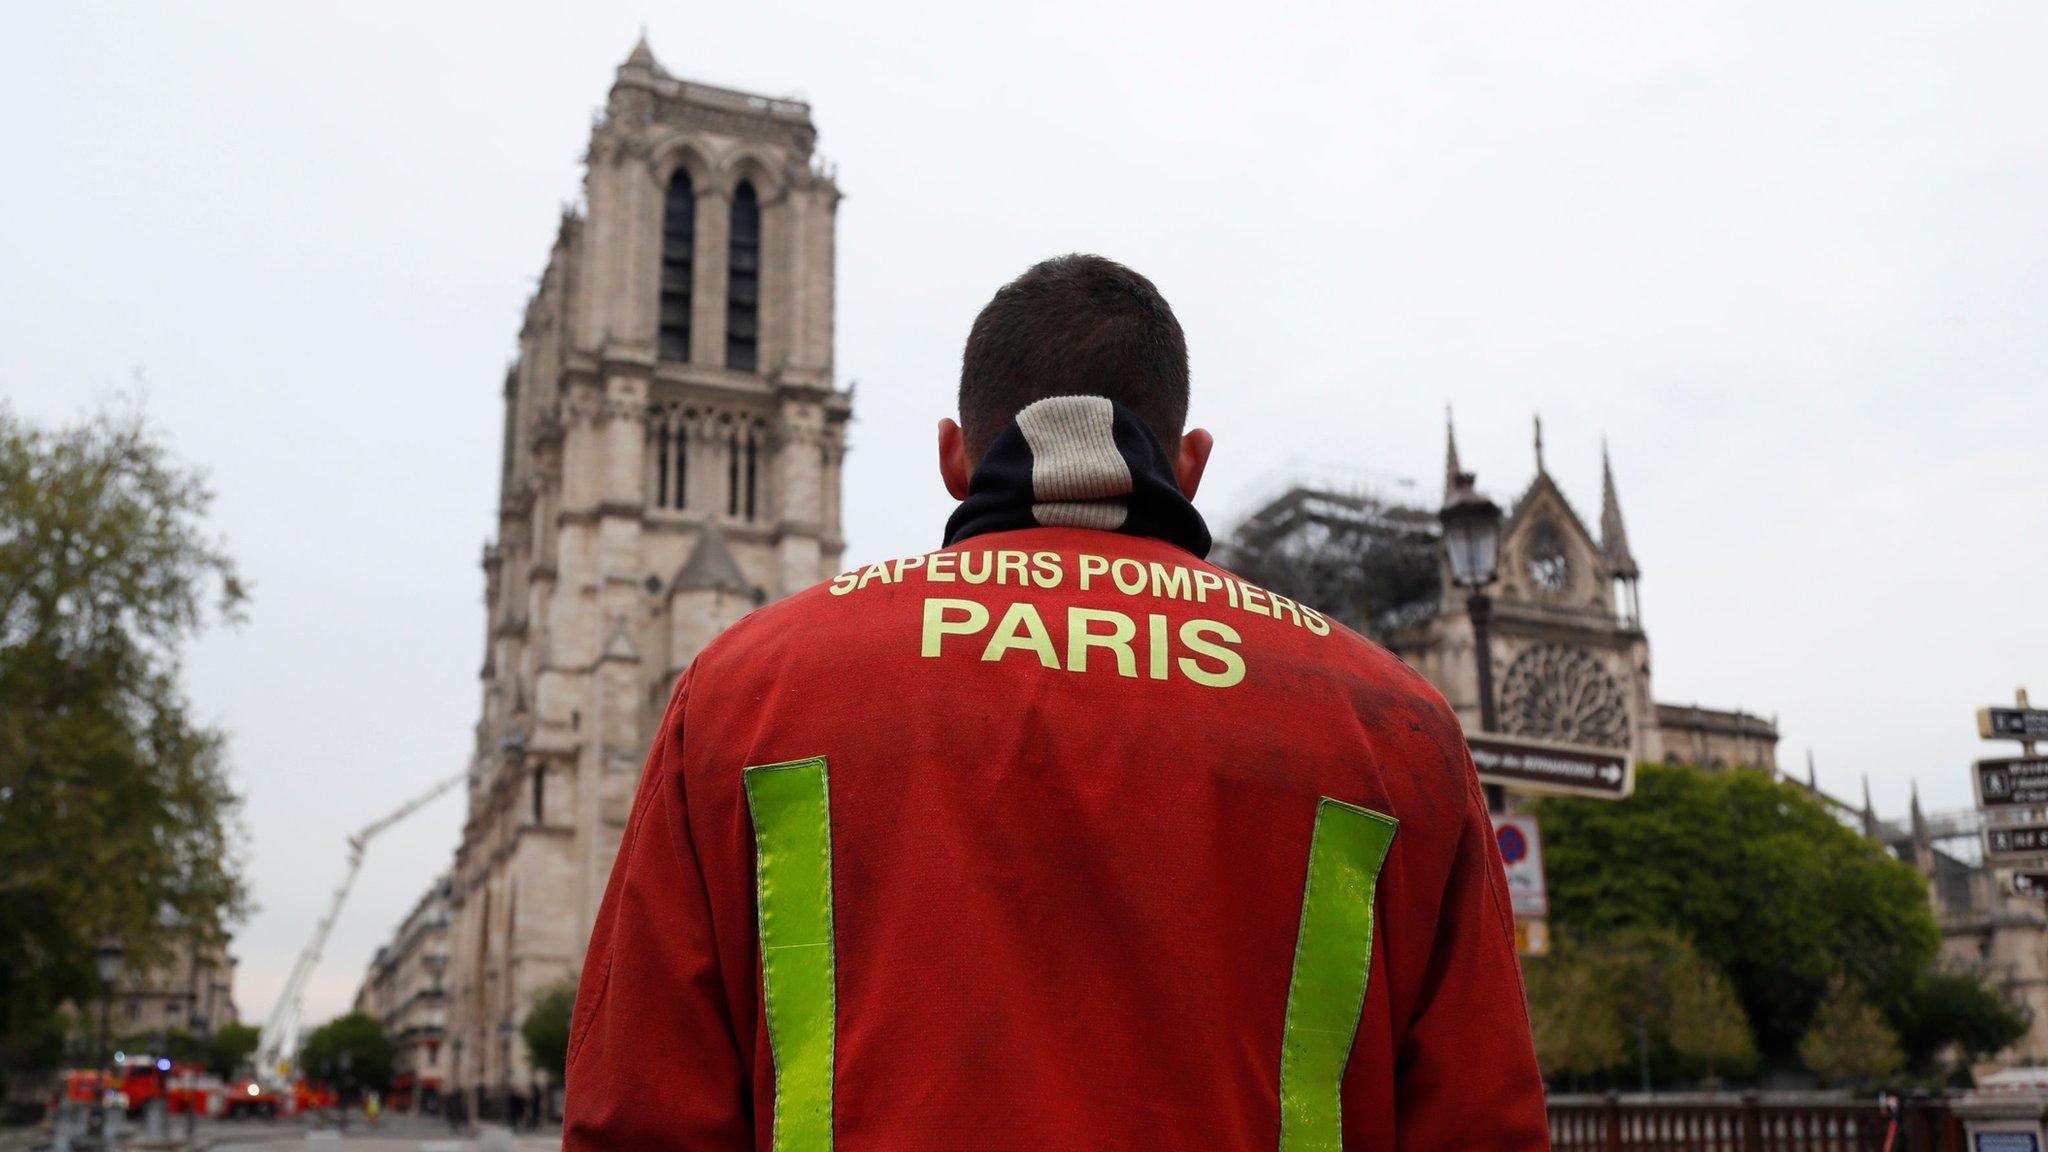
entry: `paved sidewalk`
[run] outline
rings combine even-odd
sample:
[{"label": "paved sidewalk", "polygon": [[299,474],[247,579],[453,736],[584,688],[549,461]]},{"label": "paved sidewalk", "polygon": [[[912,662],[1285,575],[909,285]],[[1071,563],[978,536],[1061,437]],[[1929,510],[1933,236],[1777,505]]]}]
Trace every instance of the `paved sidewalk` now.
[{"label": "paved sidewalk", "polygon": [[[116,1130],[127,1139],[112,1146],[125,1152],[559,1152],[561,1144],[559,1130],[515,1134],[503,1126],[483,1125],[457,1137],[436,1117],[386,1116],[374,1127],[362,1118],[352,1119],[346,1132],[306,1120],[248,1121],[202,1121],[192,1140],[183,1139],[183,1123],[173,1126],[170,1139],[152,1144],[132,1126]],[[27,1127],[0,1130],[0,1152],[40,1152],[51,1147],[53,1133],[47,1128]],[[96,1141],[79,1147],[98,1148]]]},{"label": "paved sidewalk", "polygon": [[241,1134],[227,1134],[225,1139],[200,1145],[235,1152],[558,1152],[561,1145],[558,1131],[514,1134],[502,1127],[484,1126],[465,1136],[451,1136],[445,1128],[407,1122],[377,1126],[353,1125],[345,1134],[331,1127],[246,1134],[252,1139],[235,1138]]}]

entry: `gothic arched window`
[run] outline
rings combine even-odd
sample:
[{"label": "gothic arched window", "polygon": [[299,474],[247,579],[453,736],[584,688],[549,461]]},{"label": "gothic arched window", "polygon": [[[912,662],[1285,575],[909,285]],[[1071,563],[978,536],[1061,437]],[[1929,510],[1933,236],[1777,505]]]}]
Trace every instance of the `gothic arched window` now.
[{"label": "gothic arched window", "polygon": [[750,181],[742,181],[734,191],[731,206],[727,298],[726,367],[743,371],[755,371],[757,366],[759,280],[760,276],[761,226],[760,209],[755,189]]},{"label": "gothic arched window", "polygon": [[759,449],[758,426],[744,423],[726,434],[728,516],[751,522],[757,518],[759,484]]},{"label": "gothic arched window", "polygon": [[756,519],[757,475],[757,439],[756,430],[750,426],[745,434],[744,486],[743,513],[744,519],[750,522]]},{"label": "gothic arched window", "polygon": [[689,479],[689,449],[690,435],[687,425],[677,430],[673,446],[673,507],[684,508],[688,506]]},{"label": "gothic arched window", "polygon": [[670,486],[671,436],[669,426],[665,421],[657,428],[655,454],[657,471],[656,482],[656,501],[658,507],[670,507]]},{"label": "gothic arched window", "polygon": [[1552,521],[1546,518],[1537,522],[1530,536],[1527,565],[1531,579],[1541,592],[1552,594],[1561,593],[1569,588],[1572,580],[1572,568],[1563,536]]},{"label": "gothic arched window", "polygon": [[670,180],[665,200],[659,316],[659,355],[663,360],[688,361],[690,357],[695,200],[693,184],[686,170],[678,169]]},{"label": "gothic arched window", "polygon": [[689,437],[687,418],[680,421],[672,417],[659,422],[655,433],[653,449],[656,463],[655,494],[657,507],[681,509],[687,507],[689,457],[688,453]]},{"label": "gothic arched window", "polygon": [[735,429],[727,433],[727,472],[728,516],[737,517],[740,511],[741,485],[741,453],[739,432]]}]

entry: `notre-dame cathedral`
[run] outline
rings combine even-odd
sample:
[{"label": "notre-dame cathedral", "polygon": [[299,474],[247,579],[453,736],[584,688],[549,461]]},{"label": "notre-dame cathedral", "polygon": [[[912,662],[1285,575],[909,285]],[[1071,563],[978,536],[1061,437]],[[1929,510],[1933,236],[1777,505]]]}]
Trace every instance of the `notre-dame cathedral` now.
[{"label": "notre-dame cathedral", "polygon": [[809,106],[678,79],[661,68],[643,39],[620,68],[589,141],[583,206],[565,213],[519,334],[517,359],[504,379],[504,437],[497,539],[484,550],[488,628],[466,824],[453,867],[445,964],[446,1030],[436,1081],[444,1088],[526,1089],[532,1078],[517,1027],[539,991],[576,977],[646,753],[674,681],[702,645],[750,609],[835,574],[842,554],[839,476],[852,397],[833,383],[834,235],[838,187],[817,156]]},{"label": "notre-dame cathedral", "polygon": [[[835,179],[816,156],[809,106],[679,79],[665,72],[642,40],[620,68],[589,141],[583,205],[565,212],[518,337],[518,356],[505,377],[498,538],[485,548],[487,635],[466,821],[451,871],[371,966],[403,1054],[398,1074],[418,1094],[478,1090],[481,1105],[536,1082],[517,1029],[540,992],[576,978],[649,744],[672,685],[699,648],[750,609],[834,575],[841,561],[840,468],[852,399],[833,379]],[[1636,572],[1609,472],[1597,537],[1570,505],[1544,465],[1539,442],[1536,475],[1505,520],[1493,639],[1504,728],[1631,750],[1639,758],[1772,765],[1776,733],[1770,722],[1742,713],[1654,703],[1648,644],[1635,604]],[[1279,537],[1334,514],[1362,520],[1425,558],[1421,593],[1375,620],[1334,613],[1370,631],[1429,676],[1468,719],[1477,711],[1472,633],[1459,596],[1445,594],[1433,512],[1301,489],[1248,521],[1236,543],[1267,529]],[[410,1011],[423,997],[445,1009],[422,1017]]]},{"label": "notre-dame cathedral", "polygon": [[[1615,749],[1642,761],[1679,761],[1714,767],[1745,765],[1776,769],[1776,722],[1744,711],[1656,702],[1651,689],[1651,651],[1639,604],[1640,569],[1630,547],[1611,466],[1603,453],[1598,533],[1569,503],[1546,462],[1537,423],[1534,475],[1506,511],[1501,527],[1497,582],[1487,590],[1493,605],[1490,642],[1499,727],[1507,733]],[[1323,489],[1297,487],[1253,513],[1232,534],[1224,560],[1260,581],[1319,606],[1385,645],[1430,679],[1475,732],[1480,714],[1477,646],[1465,596],[1452,588],[1435,509]],[[1463,469],[1453,431],[1447,428],[1444,498],[1447,502]]]},{"label": "notre-dame cathedral", "polygon": [[[1499,726],[1505,732],[1627,751],[1636,761],[1680,761],[1713,767],[1745,765],[1775,768],[1776,723],[1745,712],[1656,702],[1651,689],[1651,651],[1637,596],[1641,573],[1628,541],[1612,467],[1602,448],[1601,503],[1597,535],[1570,505],[1545,461],[1540,420],[1535,427],[1535,473],[1506,514],[1501,530],[1498,581],[1489,591],[1493,601],[1491,633]],[[1471,724],[1479,709],[1474,634],[1462,594],[1437,596],[1433,609],[1386,634],[1387,645],[1428,677]],[[1462,467],[1453,430],[1446,429],[1446,500]]]}]

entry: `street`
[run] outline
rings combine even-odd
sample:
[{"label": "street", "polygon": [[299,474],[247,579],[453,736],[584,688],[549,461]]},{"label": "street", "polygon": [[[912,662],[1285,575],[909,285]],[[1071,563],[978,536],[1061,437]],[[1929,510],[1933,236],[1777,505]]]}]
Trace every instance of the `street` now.
[{"label": "street", "polygon": [[384,1116],[373,1126],[359,1114],[352,1117],[346,1132],[297,1120],[212,1122],[200,1124],[195,1148],[233,1149],[240,1152],[313,1152],[345,1146],[353,1152],[456,1152],[472,1149],[488,1152],[553,1152],[561,1146],[558,1129],[515,1135],[502,1126],[482,1125],[461,1136],[451,1135],[446,1124],[434,1117]]},{"label": "street", "polygon": [[[318,1152],[346,1148],[351,1152],[553,1152],[561,1146],[558,1129],[515,1135],[502,1126],[484,1125],[460,1136],[451,1135],[445,1123],[433,1117],[385,1116],[372,1126],[359,1114],[352,1116],[347,1132],[302,1119],[201,1121],[189,1141],[181,1119],[171,1127],[172,1141],[162,1145],[130,1143],[129,1147],[232,1150],[238,1152]],[[11,1131],[0,1133],[0,1149],[11,1152],[17,1149],[48,1148],[49,1132]],[[131,1125],[127,1131],[132,1140],[140,1140],[142,1134]]]}]

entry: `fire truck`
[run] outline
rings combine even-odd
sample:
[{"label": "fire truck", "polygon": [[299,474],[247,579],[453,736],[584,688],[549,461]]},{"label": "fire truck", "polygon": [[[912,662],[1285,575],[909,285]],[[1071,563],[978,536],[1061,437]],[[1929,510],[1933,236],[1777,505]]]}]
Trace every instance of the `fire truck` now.
[{"label": "fire truck", "polygon": [[169,1115],[219,1116],[226,1111],[227,1087],[221,1078],[199,1065],[175,1062],[169,1058],[144,1055],[125,1055],[120,1058],[114,1071],[108,1105],[125,1110],[132,1117],[141,1117],[152,1101],[163,1098]]},{"label": "fire truck", "polygon": [[86,1069],[69,1069],[62,1073],[59,1104],[90,1105],[101,1103],[107,1088],[107,1078],[103,1071]]},{"label": "fire truck", "polygon": [[336,1091],[324,1084],[300,1078],[291,1085],[295,1112],[333,1109],[339,1106],[339,1097]]},{"label": "fire truck", "polygon": [[254,1077],[228,1083],[201,1066],[145,1055],[120,1054],[112,1070],[70,1069],[62,1072],[56,1104],[91,1108],[102,1106],[136,1120],[144,1116],[153,1100],[165,1099],[167,1115],[234,1119],[267,1118],[338,1107],[338,1094],[329,1086],[295,1075],[279,1090]]},{"label": "fire truck", "polygon": [[277,1093],[256,1079],[252,1078],[236,1082],[228,1087],[225,1095],[223,1115],[231,1119],[239,1119],[256,1117],[273,1118],[280,1114],[280,1101]]}]

